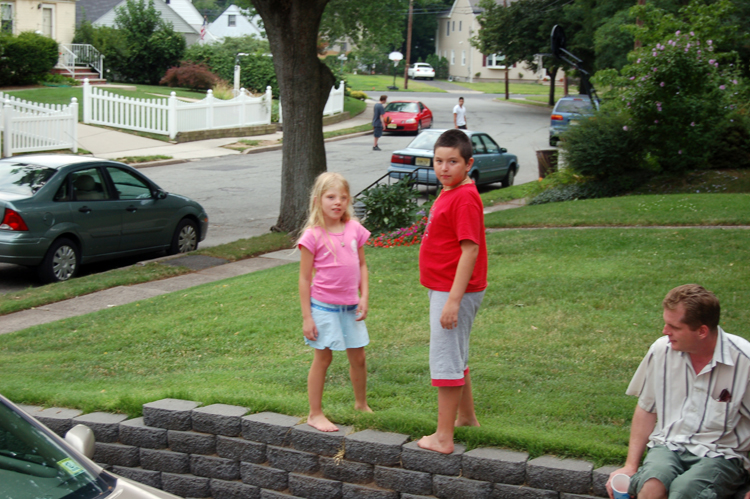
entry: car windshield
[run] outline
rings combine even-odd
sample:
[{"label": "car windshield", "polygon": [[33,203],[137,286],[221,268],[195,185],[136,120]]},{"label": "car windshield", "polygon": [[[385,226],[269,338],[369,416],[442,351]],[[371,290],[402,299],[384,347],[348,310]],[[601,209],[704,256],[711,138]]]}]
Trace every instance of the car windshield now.
[{"label": "car windshield", "polygon": [[424,131],[415,138],[407,147],[413,149],[434,150],[434,144],[442,133],[436,132]]},{"label": "car windshield", "polygon": [[419,112],[419,108],[417,103],[409,102],[391,102],[386,106],[385,111],[388,112],[402,112],[417,113]]},{"label": "car windshield", "polygon": [[590,99],[586,98],[581,98],[579,99],[568,99],[560,100],[555,108],[555,112],[562,113],[591,114],[593,114],[593,108]]},{"label": "car windshield", "polygon": [[109,492],[107,484],[97,478],[95,474],[71,455],[51,437],[31,424],[11,408],[0,401],[0,482],[2,490],[0,497],[18,499],[84,499],[104,497]]},{"label": "car windshield", "polygon": [[6,192],[19,195],[34,195],[57,171],[56,169],[35,165],[19,163],[4,163],[0,165],[0,192]]}]

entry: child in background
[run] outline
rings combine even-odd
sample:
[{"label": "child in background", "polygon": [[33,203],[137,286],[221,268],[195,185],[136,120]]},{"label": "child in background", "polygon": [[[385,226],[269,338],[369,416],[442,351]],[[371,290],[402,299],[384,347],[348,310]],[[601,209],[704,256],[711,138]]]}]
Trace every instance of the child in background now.
[{"label": "child in background", "polygon": [[298,243],[301,254],[299,290],[303,321],[303,331],[306,343],[314,348],[314,356],[308,377],[308,394],[310,409],[307,423],[318,430],[327,432],[338,431],[337,426],[327,419],[322,410],[322,397],[327,370],[332,360],[332,351],[346,350],[350,366],[350,375],[355,397],[355,410],[371,412],[366,399],[367,372],[364,347],[370,342],[364,321],[368,311],[368,273],[363,247],[370,233],[353,218],[349,185],[341,174],[327,172],[318,176],[310,196],[309,218]]},{"label": "child in background", "polygon": [[419,447],[447,454],[454,452],[454,426],[479,426],[475,412],[468,363],[469,339],[472,325],[482,301],[487,284],[487,256],[482,202],[475,185],[468,175],[473,163],[471,141],[464,131],[452,129],[442,134],[435,143],[433,165],[434,171],[443,188],[431,209],[428,222],[421,246],[419,260],[421,284],[429,290],[430,312],[430,366],[432,385],[438,387],[438,421],[436,433],[421,438],[418,442]]}]

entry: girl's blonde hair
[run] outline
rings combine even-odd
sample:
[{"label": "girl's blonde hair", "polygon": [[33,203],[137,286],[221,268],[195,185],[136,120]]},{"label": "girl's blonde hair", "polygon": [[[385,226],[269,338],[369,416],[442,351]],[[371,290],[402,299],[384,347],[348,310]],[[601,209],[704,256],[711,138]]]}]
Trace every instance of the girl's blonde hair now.
[{"label": "girl's blonde hair", "polygon": [[308,217],[307,221],[301,232],[304,233],[305,230],[310,228],[319,227],[325,230],[326,228],[325,220],[322,212],[320,200],[326,191],[335,188],[340,188],[347,194],[348,200],[347,207],[340,220],[344,223],[355,218],[353,212],[352,202],[349,183],[341,174],[332,172],[324,172],[317,177],[310,195]]}]

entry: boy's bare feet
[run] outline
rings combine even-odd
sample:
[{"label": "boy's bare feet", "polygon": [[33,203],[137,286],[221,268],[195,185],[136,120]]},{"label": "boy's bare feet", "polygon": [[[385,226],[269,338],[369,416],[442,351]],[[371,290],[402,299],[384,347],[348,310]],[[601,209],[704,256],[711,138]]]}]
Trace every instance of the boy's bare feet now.
[{"label": "boy's bare feet", "polygon": [[339,430],[338,427],[329,420],[322,414],[314,416],[309,415],[307,419],[307,424],[312,427],[320,431],[327,432],[335,432]]},{"label": "boy's bare feet", "polygon": [[443,441],[438,438],[437,433],[431,435],[422,437],[418,442],[418,446],[425,449],[447,454],[451,454],[454,450],[454,443],[452,439]]},{"label": "boy's bare feet", "polygon": [[354,407],[354,408],[356,411],[367,412],[372,413],[373,412],[371,408],[366,404],[363,405],[365,406],[358,406],[356,403]]},{"label": "boy's bare feet", "polygon": [[454,427],[466,427],[470,426],[479,427],[480,425],[476,417],[464,418],[460,416],[455,420]]}]

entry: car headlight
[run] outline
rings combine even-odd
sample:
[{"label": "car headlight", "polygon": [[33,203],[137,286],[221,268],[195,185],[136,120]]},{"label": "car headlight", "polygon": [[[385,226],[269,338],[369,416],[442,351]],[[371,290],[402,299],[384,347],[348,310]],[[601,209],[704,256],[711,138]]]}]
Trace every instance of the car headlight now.
[{"label": "car headlight", "polygon": [[406,124],[411,124],[416,123],[416,119],[408,119],[403,122]]}]

